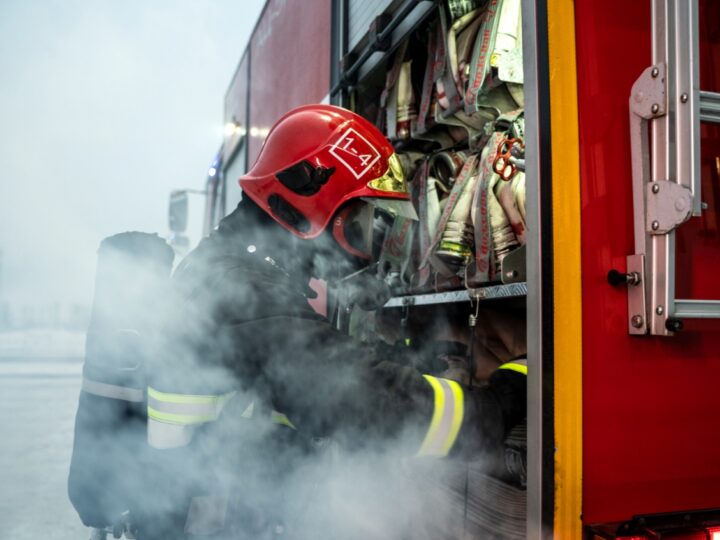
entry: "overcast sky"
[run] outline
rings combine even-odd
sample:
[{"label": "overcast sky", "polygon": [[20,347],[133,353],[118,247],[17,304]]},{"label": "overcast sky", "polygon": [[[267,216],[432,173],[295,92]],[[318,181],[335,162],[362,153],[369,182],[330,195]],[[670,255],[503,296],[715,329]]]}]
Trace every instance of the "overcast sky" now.
[{"label": "overcast sky", "polygon": [[170,189],[182,187],[202,188],[208,167],[222,140],[223,96],[265,0],[0,0],[0,263],[0,299],[36,305],[50,301],[90,303],[97,245],[103,237],[127,230],[167,233],[167,201]]}]

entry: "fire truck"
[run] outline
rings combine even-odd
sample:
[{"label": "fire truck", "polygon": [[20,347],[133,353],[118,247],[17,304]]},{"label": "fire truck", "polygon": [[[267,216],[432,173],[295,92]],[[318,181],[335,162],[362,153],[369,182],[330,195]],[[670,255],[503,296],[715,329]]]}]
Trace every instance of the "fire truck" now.
[{"label": "fire truck", "polygon": [[[525,531],[527,538],[720,538],[720,458],[717,433],[720,411],[720,305],[720,231],[720,4],[711,0],[466,0],[268,0],[228,87],[224,108],[225,137],[206,178],[205,234],[243,197],[236,179],[253,164],[273,123],[287,110],[306,103],[330,103],[350,108],[381,126],[397,148],[425,164],[445,150],[488,167],[501,179],[477,189],[491,199],[523,175],[522,198],[504,206],[516,243],[501,247],[474,216],[474,245],[449,247],[450,255],[463,258],[464,271],[440,272],[431,260],[426,281],[402,280],[381,310],[404,318],[412,310],[466,309],[511,304],[526,312],[528,359],[527,461]],[[432,184],[453,194],[461,180],[462,170],[455,170],[444,185],[436,172]],[[420,205],[428,192],[427,175],[413,173],[410,189],[420,189]],[[338,314],[328,293],[326,312]],[[510,213],[521,209],[520,229]],[[421,211],[417,237],[428,216]],[[427,250],[438,246],[426,233]],[[439,221],[451,213],[446,202]],[[486,256],[484,274],[478,260]]]}]

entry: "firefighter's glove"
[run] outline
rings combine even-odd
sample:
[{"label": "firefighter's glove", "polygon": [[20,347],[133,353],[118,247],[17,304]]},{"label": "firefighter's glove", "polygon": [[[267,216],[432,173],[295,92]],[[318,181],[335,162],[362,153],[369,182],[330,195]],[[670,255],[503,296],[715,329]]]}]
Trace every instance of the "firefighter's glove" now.
[{"label": "firefighter's glove", "polygon": [[511,430],[526,417],[526,366],[522,363],[506,363],[496,370],[491,376],[486,386],[466,388],[466,427],[453,451],[458,455],[476,459],[482,457],[504,463],[505,446],[504,442]]},{"label": "firefighter's glove", "polygon": [[445,372],[450,366],[449,358],[460,359],[466,359],[467,355],[467,347],[464,343],[453,341],[429,341],[416,348],[416,353],[413,357],[413,367],[424,373],[435,374],[440,374]]},{"label": "firefighter's glove", "polygon": [[378,344],[376,350],[379,356],[400,364],[409,366],[423,373],[438,375],[446,371],[449,366],[448,357],[465,357],[467,353],[467,346],[463,343],[451,341],[429,341],[422,343],[415,340],[403,343],[398,341],[395,345]]},{"label": "firefighter's glove", "polygon": [[506,434],[526,417],[527,409],[527,361],[524,359],[508,362],[500,366],[491,376],[489,380],[489,386],[501,408]]}]

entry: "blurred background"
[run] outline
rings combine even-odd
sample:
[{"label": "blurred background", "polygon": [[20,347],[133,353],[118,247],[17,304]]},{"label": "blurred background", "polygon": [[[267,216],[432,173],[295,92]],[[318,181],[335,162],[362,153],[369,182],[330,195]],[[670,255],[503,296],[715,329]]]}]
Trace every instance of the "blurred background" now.
[{"label": "blurred background", "polygon": [[65,492],[86,327],[92,298],[96,248],[103,237],[130,229],[167,235],[167,207],[170,190],[180,188],[203,189],[207,171],[223,134],[223,97],[265,0],[93,0],[0,0],[0,315],[0,483],[0,539],[49,538],[83,538],[87,536],[68,500]]}]

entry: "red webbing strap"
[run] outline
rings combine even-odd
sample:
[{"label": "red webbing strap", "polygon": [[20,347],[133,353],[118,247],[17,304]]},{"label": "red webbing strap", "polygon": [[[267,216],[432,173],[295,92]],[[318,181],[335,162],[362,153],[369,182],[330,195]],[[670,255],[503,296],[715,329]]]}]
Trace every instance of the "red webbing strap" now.
[{"label": "red webbing strap", "polygon": [[495,276],[494,254],[491,243],[492,234],[488,210],[488,191],[494,174],[493,165],[498,144],[504,137],[503,133],[494,132],[487,143],[482,152],[479,167],[479,184],[475,194],[472,213],[475,239],[475,274],[472,281],[479,282],[486,282],[492,280]]},{"label": "red webbing strap", "polygon": [[[480,10],[473,10],[453,22],[448,31],[447,36],[447,45],[449,65],[449,70],[453,78],[457,92],[458,97],[461,103],[464,90],[462,83],[461,63],[460,52],[464,55],[467,53],[463,50],[466,45],[466,41],[472,39],[468,32],[477,31],[480,21],[481,14]],[[478,20],[478,25],[473,24],[475,20]],[[461,50],[458,50],[458,45],[461,45]],[[459,43],[462,37],[462,43]]]},{"label": "red webbing strap", "polygon": [[442,237],[451,215],[461,195],[465,188],[466,183],[475,181],[474,173],[477,165],[478,159],[477,154],[472,154],[467,160],[459,174],[447,199],[436,230],[428,251],[424,253],[422,267],[432,260],[432,266],[443,276],[447,277],[457,274],[449,268],[437,257],[433,257],[433,253],[441,241]]},{"label": "red webbing strap", "polygon": [[441,108],[445,111],[444,114],[450,114],[459,108],[461,104],[461,96],[458,95],[452,68],[449,57],[449,50],[447,45],[448,31],[447,18],[444,9],[440,9],[440,37],[438,41],[437,54],[438,56],[442,55],[442,68],[435,74],[438,76],[436,82],[438,98],[438,102]]},{"label": "red webbing strap", "polygon": [[433,95],[435,79],[436,68],[438,61],[436,57],[437,41],[437,31],[430,31],[428,34],[428,53],[422,90],[420,103],[416,125],[416,133],[422,134],[428,130],[427,120]]},{"label": "red webbing strap", "polygon": [[388,110],[388,100],[391,91],[397,82],[408,45],[408,40],[405,40],[399,47],[395,54],[392,67],[387,73],[385,87],[382,92],[380,98],[380,107],[378,113],[378,118],[376,124],[381,131],[385,132],[388,138],[394,138],[396,127],[396,110],[392,111]]},{"label": "red webbing strap", "polygon": [[469,68],[474,50],[474,44],[482,24],[483,18],[482,13],[478,10],[474,15],[473,19],[462,32],[458,35],[457,44],[457,57],[458,65],[457,69],[458,79],[458,91],[460,96],[464,96],[468,84],[469,74]]},{"label": "red webbing strap", "polygon": [[[515,197],[515,191],[519,189],[524,189],[524,173],[517,169],[514,175],[508,180],[503,182],[496,190],[496,194],[498,201],[502,207],[509,221],[518,243],[523,246],[526,242],[526,225],[523,217],[524,209],[519,208],[518,203]],[[505,137],[516,138],[523,140],[524,136],[524,130],[522,122],[522,118],[524,113],[524,109],[519,109],[504,114],[498,119],[506,122],[510,122],[510,126],[505,133]]]},{"label": "red webbing strap", "polygon": [[490,82],[485,80],[491,75],[490,59],[492,54],[499,20],[499,12],[502,0],[490,0],[482,17],[482,23],[475,42],[468,88],[464,97],[466,114],[472,114],[478,110],[477,101],[477,96]]},{"label": "red webbing strap", "polygon": [[[429,169],[429,159],[425,158],[417,169],[411,183],[411,196],[415,205],[418,214],[417,241],[417,252],[422,256],[426,253],[430,245],[430,235],[428,227],[427,188]],[[426,284],[430,276],[430,268],[421,259],[413,279],[413,284],[417,287],[421,287]]]}]

